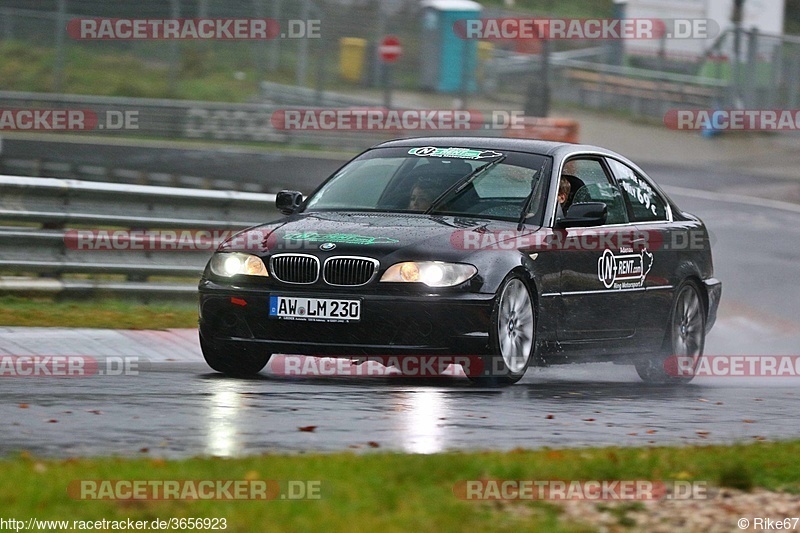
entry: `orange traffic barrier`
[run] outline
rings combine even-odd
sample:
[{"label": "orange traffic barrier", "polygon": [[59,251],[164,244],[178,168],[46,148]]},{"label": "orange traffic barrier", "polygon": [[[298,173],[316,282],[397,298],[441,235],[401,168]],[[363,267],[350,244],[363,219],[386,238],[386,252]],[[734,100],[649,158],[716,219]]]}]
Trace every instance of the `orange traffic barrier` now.
[{"label": "orange traffic barrier", "polygon": [[515,127],[507,130],[506,136],[514,138],[535,139],[575,143],[579,143],[579,122],[573,119],[561,118],[524,117],[522,127]]}]

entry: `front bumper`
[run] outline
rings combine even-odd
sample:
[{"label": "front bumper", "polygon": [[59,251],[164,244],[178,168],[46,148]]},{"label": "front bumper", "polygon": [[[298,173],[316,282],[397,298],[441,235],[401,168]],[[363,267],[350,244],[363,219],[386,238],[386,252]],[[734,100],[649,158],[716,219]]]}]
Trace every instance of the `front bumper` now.
[{"label": "front bumper", "polygon": [[[332,356],[385,355],[477,355],[487,353],[489,345],[489,330],[495,295],[469,292],[407,295],[327,291],[230,287],[203,280],[200,286],[200,333],[205,340],[222,342],[227,345],[256,347],[264,352]],[[337,323],[277,319],[269,316],[269,295],[349,299],[361,299],[361,320],[357,322]]]},{"label": "front bumper", "polygon": [[721,297],[722,289],[721,281],[715,278],[710,278],[703,281],[705,286],[708,299],[708,313],[706,323],[706,333],[708,333],[716,322],[718,308]]}]

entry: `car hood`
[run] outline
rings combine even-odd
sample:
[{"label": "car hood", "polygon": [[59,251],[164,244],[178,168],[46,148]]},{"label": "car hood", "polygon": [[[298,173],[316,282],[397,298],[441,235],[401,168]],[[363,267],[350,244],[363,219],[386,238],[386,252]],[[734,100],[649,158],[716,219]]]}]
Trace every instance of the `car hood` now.
[{"label": "car hood", "polygon": [[[384,256],[403,250],[413,259],[422,254],[428,258],[433,251],[444,259],[454,256],[463,256],[465,250],[478,249],[483,243],[501,241],[536,231],[539,227],[529,226],[516,233],[516,223],[455,216],[349,212],[315,212],[290,216],[280,221],[251,228],[232,237],[220,245],[219,251],[244,251],[261,254],[283,252],[315,253],[324,252],[355,255]],[[493,234],[493,239],[476,239],[475,234]]]}]

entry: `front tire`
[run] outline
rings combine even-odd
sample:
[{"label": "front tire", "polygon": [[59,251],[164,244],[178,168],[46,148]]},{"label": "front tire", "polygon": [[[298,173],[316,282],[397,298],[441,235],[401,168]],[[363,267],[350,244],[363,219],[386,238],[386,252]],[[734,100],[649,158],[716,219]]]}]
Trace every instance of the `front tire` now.
[{"label": "front tire", "polygon": [[690,280],[681,284],[674,299],[668,327],[661,352],[654,357],[636,363],[636,371],[644,382],[656,384],[678,384],[689,383],[694,377],[695,371],[703,354],[705,339],[706,312],[703,299],[697,284]]},{"label": "front tire", "polygon": [[207,363],[213,370],[235,377],[250,377],[258,374],[267,364],[272,354],[268,353],[259,353],[247,348],[242,349],[229,347],[222,343],[206,340],[201,333],[200,338],[201,351]]},{"label": "front tire", "polygon": [[530,361],[535,347],[535,312],[530,292],[526,283],[518,275],[511,275],[504,282],[498,292],[498,297],[492,316],[490,336],[491,354],[483,357],[483,373],[478,376],[469,376],[470,380],[481,386],[503,386],[515,383],[523,377]]}]

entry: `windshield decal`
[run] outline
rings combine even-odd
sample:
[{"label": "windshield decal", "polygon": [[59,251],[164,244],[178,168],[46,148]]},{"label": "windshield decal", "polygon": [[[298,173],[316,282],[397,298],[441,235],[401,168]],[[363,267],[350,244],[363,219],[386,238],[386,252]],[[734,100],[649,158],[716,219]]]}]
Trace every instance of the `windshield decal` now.
[{"label": "windshield decal", "polygon": [[308,232],[286,232],[283,238],[285,240],[291,240],[311,242],[325,242],[340,243],[362,245],[399,243],[399,240],[386,237],[376,236],[369,236],[347,233],[330,233]]},{"label": "windshield decal", "polygon": [[424,147],[414,148],[408,151],[408,154],[423,157],[458,158],[459,159],[486,159],[503,156],[502,153],[490,150],[480,150],[464,148],[440,148],[427,146],[429,147]]}]

